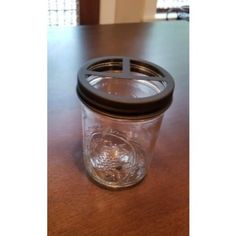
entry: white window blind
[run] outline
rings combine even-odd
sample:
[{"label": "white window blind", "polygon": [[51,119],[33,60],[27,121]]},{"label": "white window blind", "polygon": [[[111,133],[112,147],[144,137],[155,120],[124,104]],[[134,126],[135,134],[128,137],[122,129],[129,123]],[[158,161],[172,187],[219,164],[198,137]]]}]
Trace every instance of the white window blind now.
[{"label": "white window blind", "polygon": [[48,0],[48,25],[51,26],[73,26],[77,25],[78,19],[77,12],[79,1],[77,0]]}]

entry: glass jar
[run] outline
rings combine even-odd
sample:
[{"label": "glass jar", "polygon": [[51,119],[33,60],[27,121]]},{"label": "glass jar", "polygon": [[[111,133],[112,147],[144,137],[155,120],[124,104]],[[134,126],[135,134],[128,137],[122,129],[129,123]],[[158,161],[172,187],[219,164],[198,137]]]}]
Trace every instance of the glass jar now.
[{"label": "glass jar", "polygon": [[78,79],[77,92],[82,102],[83,144],[83,156],[86,169],[88,173],[95,181],[104,186],[112,188],[121,188],[131,186],[141,181],[147,173],[155,148],[159,131],[165,110],[171,105],[174,88],[174,81],[170,74],[162,68],[152,63],[138,59],[123,57],[106,57],[92,60],[83,65],[78,74]]}]

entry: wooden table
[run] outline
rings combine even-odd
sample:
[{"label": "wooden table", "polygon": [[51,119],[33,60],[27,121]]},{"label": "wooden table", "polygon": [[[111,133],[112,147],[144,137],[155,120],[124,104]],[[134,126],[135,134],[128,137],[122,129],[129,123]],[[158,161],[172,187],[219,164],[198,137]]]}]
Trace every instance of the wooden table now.
[{"label": "wooden table", "polygon": [[[85,236],[89,235],[106,236],[128,235],[166,236],[183,236],[188,235],[188,182],[189,150],[189,119],[188,112],[189,92],[188,88],[189,72],[188,66],[189,58],[188,43],[189,23],[184,21],[170,21],[164,22],[112,25],[102,26],[83,26],[71,28],[51,28],[48,33],[49,37],[48,42],[48,220],[49,236]],[[96,57],[109,55],[121,55],[142,58],[158,64],[168,70],[175,79],[176,85],[173,104],[166,114],[161,130],[155,157],[152,162],[148,176],[138,185],[125,191],[111,191],[103,189],[94,184],[87,178],[82,159],[82,140],[80,112],[80,102],[76,94],[76,77],[79,67],[89,59]]]}]

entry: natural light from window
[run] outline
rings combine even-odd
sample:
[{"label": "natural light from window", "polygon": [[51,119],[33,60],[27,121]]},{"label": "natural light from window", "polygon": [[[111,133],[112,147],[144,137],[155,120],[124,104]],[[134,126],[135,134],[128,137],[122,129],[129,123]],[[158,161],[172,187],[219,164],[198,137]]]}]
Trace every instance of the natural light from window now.
[{"label": "natural light from window", "polygon": [[77,2],[79,2],[80,1],[72,0],[48,0],[48,25],[51,26],[73,26],[77,25],[77,9],[78,7]]},{"label": "natural light from window", "polygon": [[189,6],[190,1],[188,0],[157,0],[156,9],[157,9],[157,13],[155,14],[155,18],[158,19],[166,20],[167,19],[177,19],[178,17],[178,13],[182,7]]},{"label": "natural light from window", "polygon": [[189,0],[157,0],[157,8],[165,8],[163,9],[170,8],[175,8],[187,5],[189,5]]}]

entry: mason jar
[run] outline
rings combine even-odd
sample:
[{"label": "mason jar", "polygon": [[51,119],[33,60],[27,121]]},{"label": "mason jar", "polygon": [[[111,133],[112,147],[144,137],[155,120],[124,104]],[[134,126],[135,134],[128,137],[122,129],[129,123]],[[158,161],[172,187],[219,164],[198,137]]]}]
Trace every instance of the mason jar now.
[{"label": "mason jar", "polygon": [[171,75],[165,70],[159,66],[147,61],[133,58],[113,56],[114,57],[107,57],[97,58],[89,61],[80,68],[78,75],[77,93],[82,103],[83,150],[83,157],[86,170],[91,178],[101,185],[111,188],[122,188],[134,185],[142,180],[147,174],[152,159],[163,117],[165,112],[171,104],[174,88],[174,81]]}]

